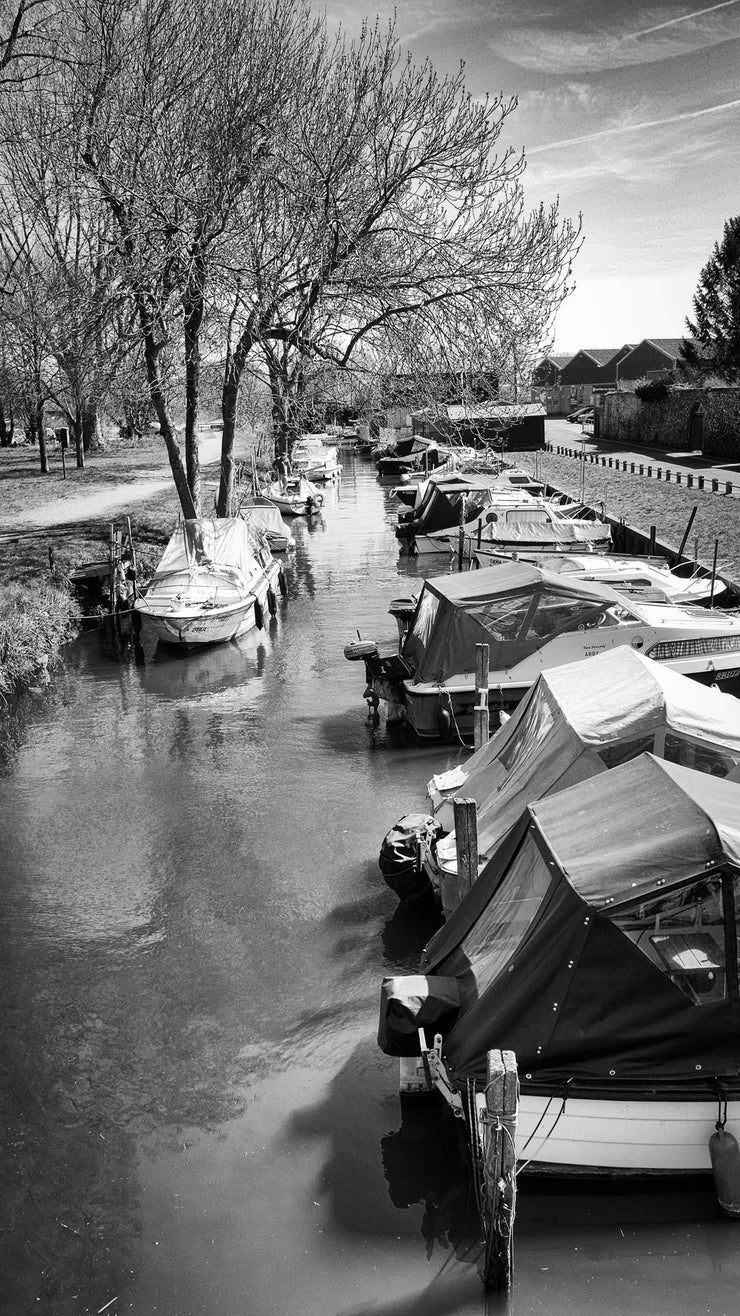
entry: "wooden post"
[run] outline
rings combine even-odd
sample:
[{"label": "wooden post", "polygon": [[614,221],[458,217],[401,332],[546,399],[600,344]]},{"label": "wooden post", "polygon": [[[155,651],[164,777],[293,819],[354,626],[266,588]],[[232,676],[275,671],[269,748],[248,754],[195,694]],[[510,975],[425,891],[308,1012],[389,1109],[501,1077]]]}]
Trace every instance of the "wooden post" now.
[{"label": "wooden post", "polygon": [[649,553],[652,557],[655,553],[656,531],[656,527],[654,525],[650,527]]},{"label": "wooden post", "polygon": [[132,589],[134,600],[137,596],[137,567],[136,556],[132,532],[131,521],[130,516],[127,516],[127,523],[129,547],[131,556],[131,566],[133,574]]},{"label": "wooden post", "polygon": [[516,1056],[512,1051],[489,1050],[487,1058],[486,1115],[487,1135],[484,1139],[484,1164],[483,1227],[485,1242],[484,1267],[484,1282],[487,1287],[499,1292],[510,1292],[513,1272],[513,1228],[516,1200],[516,1138],[519,1090]]},{"label": "wooden post", "polygon": [[115,550],[116,546],[114,525],[110,523],[109,530],[109,578],[110,610],[111,614],[115,612],[116,565],[116,561]]},{"label": "wooden post", "polygon": [[688,538],[691,529],[698,509],[698,505],[695,505],[690,514],[678,552],[676,561],[681,561]]},{"label": "wooden post", "polygon": [[459,903],[463,900],[478,877],[477,805],[475,799],[453,798],[453,806],[457,863]]},{"label": "wooden post", "polygon": [[715,539],[714,544],[711,583],[709,604],[710,609],[714,606],[714,599],[717,565],[719,539]]},{"label": "wooden post", "polygon": [[482,745],[487,743],[490,735],[490,726],[488,700],[489,650],[488,643],[476,644],[476,667],[475,671],[476,691],[476,704],[474,710],[474,747],[477,751]]}]

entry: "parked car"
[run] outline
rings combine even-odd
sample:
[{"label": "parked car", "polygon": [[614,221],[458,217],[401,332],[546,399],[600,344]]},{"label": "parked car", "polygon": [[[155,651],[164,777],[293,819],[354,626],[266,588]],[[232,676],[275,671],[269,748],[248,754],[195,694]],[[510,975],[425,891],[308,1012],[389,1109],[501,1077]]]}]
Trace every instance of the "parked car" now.
[{"label": "parked car", "polygon": [[567,416],[567,420],[571,423],[578,423],[582,424],[593,419],[594,411],[593,407],[582,407]]}]

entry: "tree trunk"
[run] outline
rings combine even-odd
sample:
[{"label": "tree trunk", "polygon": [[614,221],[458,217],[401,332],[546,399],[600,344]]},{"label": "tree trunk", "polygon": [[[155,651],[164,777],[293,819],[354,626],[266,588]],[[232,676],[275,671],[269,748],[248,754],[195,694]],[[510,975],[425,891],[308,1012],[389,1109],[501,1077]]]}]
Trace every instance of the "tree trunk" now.
[{"label": "tree trunk", "polygon": [[98,405],[95,400],[88,398],[82,402],[82,424],[83,446],[84,451],[99,451],[104,447]]},{"label": "tree trunk", "polygon": [[44,412],[43,401],[37,400],[35,411],[32,420],[32,424],[38,437],[40,461],[40,469],[42,474],[49,474],[50,472],[46,447],[46,439],[44,427]]},{"label": "tree trunk", "polygon": [[2,401],[0,401],[0,446],[5,447],[9,446],[9,441],[6,429],[5,414]]},{"label": "tree trunk", "polygon": [[235,473],[234,450],[238,400],[241,380],[248,356],[254,345],[255,335],[252,326],[248,325],[242,334],[234,351],[228,351],[226,360],[222,390],[222,418],[223,426],[222,435],[220,480],[216,511],[217,517],[227,517],[230,513],[233,496],[234,477]]},{"label": "tree trunk", "polygon": [[148,310],[143,298],[137,298],[138,308],[144,341],[144,350],[147,374],[152,402],[167,450],[174,481],[183,514],[186,519],[195,519],[198,515],[193,500],[176,435],[174,424],[168,408],[162,383],[159,365],[160,349],[156,344],[149,319]]},{"label": "tree trunk", "polygon": [[77,469],[84,469],[85,464],[82,411],[79,405],[76,406],[72,429],[73,429],[75,448]]},{"label": "tree trunk", "polygon": [[199,516],[201,505],[201,478],[199,456],[198,429],[200,392],[200,332],[204,314],[202,257],[197,257],[194,263],[194,268],[183,299],[184,311],[186,413],[185,441],[187,477],[194,506]]}]

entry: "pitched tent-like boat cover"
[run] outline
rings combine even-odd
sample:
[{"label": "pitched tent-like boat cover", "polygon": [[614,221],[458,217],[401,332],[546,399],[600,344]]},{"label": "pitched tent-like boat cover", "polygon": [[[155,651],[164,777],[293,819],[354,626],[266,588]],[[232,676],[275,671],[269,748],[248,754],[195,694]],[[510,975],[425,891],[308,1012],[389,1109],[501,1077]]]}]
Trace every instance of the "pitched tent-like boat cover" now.
[{"label": "pitched tent-like boat cover", "polygon": [[[692,1090],[718,1076],[740,1090],[740,1013],[736,985],[721,998],[697,1005],[611,918],[616,908],[645,903],[702,879],[719,868],[731,874],[735,900],[740,907],[740,786],[646,755],[530,806],[422,958],[421,972],[460,980],[462,1007],[443,1048],[453,1077],[484,1077],[488,1049],[513,1049],[526,1080],[553,1087],[570,1080],[572,1090],[616,1090],[621,1083],[652,1090],[665,1085]],[[737,983],[735,966],[726,976]]]}]

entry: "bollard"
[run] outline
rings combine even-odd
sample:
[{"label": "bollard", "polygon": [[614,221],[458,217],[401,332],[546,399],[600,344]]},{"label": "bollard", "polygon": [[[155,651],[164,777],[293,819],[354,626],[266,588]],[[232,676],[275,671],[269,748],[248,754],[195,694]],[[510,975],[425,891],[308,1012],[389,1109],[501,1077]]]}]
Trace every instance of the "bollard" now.
[{"label": "bollard", "polygon": [[682,482],[682,473],[679,471],[675,473],[675,477],[676,483],[680,485]]},{"label": "bollard", "polygon": [[657,467],[656,472],[656,478],[659,480],[663,479],[662,478],[662,469],[661,467]]},{"label": "bollard", "polygon": [[690,473],[687,474],[686,482],[688,487],[691,488],[693,487],[693,482],[694,476]]},{"label": "bollard", "polygon": [[644,464],[640,464],[639,467],[639,472],[640,476],[644,476]]},{"label": "bollard", "polygon": [[634,474],[635,472],[635,463],[631,461],[630,466],[630,473]]},{"label": "bollard", "polygon": [[725,486],[725,494],[732,495],[733,491],[733,485],[731,481],[726,481]]},{"label": "bollard", "polygon": [[670,482],[671,480],[671,473],[670,469],[666,468],[665,475],[666,482]]},{"label": "bollard", "polygon": [[712,480],[712,492],[717,493],[719,489],[719,483],[718,479],[714,478]]},{"label": "bollard", "polygon": [[703,490],[705,486],[705,477],[701,475],[697,477],[697,485],[700,490]]}]

